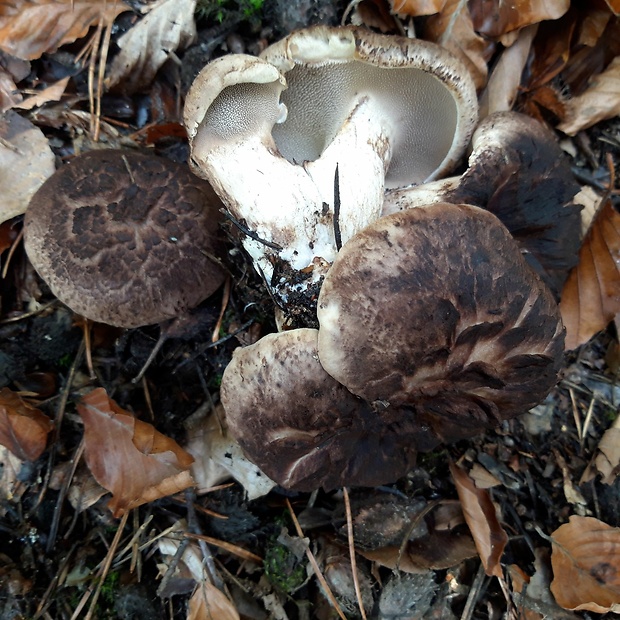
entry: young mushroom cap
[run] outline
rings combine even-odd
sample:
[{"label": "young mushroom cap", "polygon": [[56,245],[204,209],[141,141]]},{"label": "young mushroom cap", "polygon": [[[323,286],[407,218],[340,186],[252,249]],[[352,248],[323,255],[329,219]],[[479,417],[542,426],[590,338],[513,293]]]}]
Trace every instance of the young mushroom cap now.
[{"label": "young mushroom cap", "polygon": [[340,246],[380,215],[385,187],[397,187],[432,179],[450,169],[462,155],[477,121],[477,104],[474,84],[466,68],[447,51],[429,42],[374,34],[364,29],[317,26],[294,33],[265,50],[259,59],[237,54],[219,59],[204,67],[187,96],[184,117],[190,140],[192,165],[196,173],[210,181],[231,213],[249,232],[243,243],[284,309],[293,290],[299,291],[301,277],[281,286],[280,275],[291,269],[315,282],[325,272],[324,265],[334,259]]},{"label": "young mushroom cap", "polygon": [[437,443],[413,416],[404,415],[398,408],[374,408],[355,396],[325,372],[318,360],[317,349],[317,331],[313,329],[298,329],[266,336],[251,346],[237,349],[222,378],[221,399],[225,409],[228,427],[250,460],[256,463],[267,475],[285,488],[302,491],[309,491],[322,487],[329,489],[348,484],[372,486],[393,481],[406,474],[415,462],[416,446],[420,443],[430,447]]},{"label": "young mushroom cap", "polygon": [[477,207],[440,203],[423,208],[411,209],[379,219],[344,246],[326,277],[318,300],[319,338],[319,358],[324,369],[353,393],[375,405],[415,408],[441,439],[453,439],[470,434],[470,429],[496,425],[500,420],[519,414],[541,401],[554,384],[562,358],[564,334],[558,307],[549,290],[525,262],[513,238],[494,215]]},{"label": "young mushroom cap", "polygon": [[225,249],[219,238],[219,200],[208,184],[192,175],[187,167],[162,158],[126,150],[100,150],[76,157],[47,180],[32,198],[25,217],[24,231],[26,252],[32,264],[58,298],[76,312],[90,319],[122,327],[136,327],[169,319],[197,305],[215,291],[225,279],[225,270],[219,259]]}]

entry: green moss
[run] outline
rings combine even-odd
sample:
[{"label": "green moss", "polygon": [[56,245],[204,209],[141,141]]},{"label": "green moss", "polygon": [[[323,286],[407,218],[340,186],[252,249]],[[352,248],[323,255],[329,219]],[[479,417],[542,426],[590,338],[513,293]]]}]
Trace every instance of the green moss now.
[{"label": "green moss", "polygon": [[299,561],[294,553],[284,545],[279,542],[276,537],[272,537],[265,550],[264,565],[265,574],[271,583],[279,590],[287,594],[292,594],[304,584],[307,578],[305,564]]},{"label": "green moss", "polygon": [[101,588],[101,596],[103,601],[111,606],[113,604],[116,596],[120,580],[120,574],[117,572],[112,572],[107,575],[105,580]]},{"label": "green moss", "polygon": [[248,21],[258,19],[263,8],[264,0],[198,0],[195,12],[197,19],[215,21],[222,24],[229,17],[239,16]]}]

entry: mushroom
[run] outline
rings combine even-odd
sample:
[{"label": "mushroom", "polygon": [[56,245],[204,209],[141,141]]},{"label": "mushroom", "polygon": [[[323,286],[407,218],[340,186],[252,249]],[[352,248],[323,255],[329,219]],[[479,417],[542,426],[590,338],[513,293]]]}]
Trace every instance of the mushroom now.
[{"label": "mushroom", "polygon": [[414,464],[416,451],[430,450],[441,441],[449,442],[467,438],[529,409],[542,400],[554,384],[562,359],[564,333],[558,308],[550,291],[525,261],[510,234],[494,215],[475,206],[440,203],[423,208],[407,210],[376,220],[344,245],[324,280],[318,302],[319,330],[299,329],[268,336],[252,346],[237,350],[223,376],[221,395],[231,433],[237,438],[247,456],[283,487],[299,490],[346,485],[372,485],[391,482],[404,475]]},{"label": "mushroom", "polygon": [[24,231],[26,252],[34,267],[56,296],[74,311],[93,320],[127,328],[156,323],[173,318],[196,305],[209,296],[222,284],[226,272],[218,257],[223,254],[223,245],[219,238],[219,200],[208,184],[192,175],[187,167],[162,158],[126,150],[93,151],[77,157],[54,173],[33,196],[26,213]]},{"label": "mushroom", "polygon": [[230,433],[236,438],[245,454],[271,478],[285,488],[308,492],[320,487],[330,489],[349,484],[373,486],[392,480],[405,474],[415,463],[416,432],[423,436],[429,433],[415,428],[405,428],[413,422],[398,411],[381,408],[376,411],[367,403],[355,396],[325,372],[318,360],[317,349],[317,329],[302,328],[268,335],[251,346],[236,349],[222,377],[221,396]]},{"label": "mushroom", "polygon": [[528,262],[537,272],[558,298],[569,271],[577,262],[580,243],[580,207],[571,201],[580,188],[573,177],[568,160],[551,132],[533,118],[514,112],[503,112],[490,115],[481,122],[473,135],[472,144],[473,149],[466,172],[461,176],[394,191],[386,195],[383,212],[384,216],[404,209],[436,202],[466,203],[485,208],[495,214],[508,229],[521,248]]},{"label": "mushroom", "polygon": [[319,335],[319,357],[325,370],[355,394],[373,403],[382,401],[391,405],[422,405],[440,417],[486,419],[491,424],[524,411],[541,401],[555,383],[563,352],[563,329],[557,304],[546,286],[527,264],[506,228],[491,213],[473,206],[439,203],[424,208],[412,209],[381,218],[361,232],[342,249],[324,281],[318,303]]},{"label": "mushroom", "polygon": [[208,64],[195,80],[187,96],[184,117],[191,145],[191,166],[198,175],[208,179],[246,235],[242,242],[282,307],[286,309],[295,293],[309,288],[311,296],[318,291],[317,284],[343,243],[380,215],[385,189],[433,180],[456,164],[468,143],[477,119],[476,91],[466,68],[451,53],[429,42],[374,34],[362,28],[317,26],[293,33],[265,50],[259,58],[243,55],[227,55]]}]

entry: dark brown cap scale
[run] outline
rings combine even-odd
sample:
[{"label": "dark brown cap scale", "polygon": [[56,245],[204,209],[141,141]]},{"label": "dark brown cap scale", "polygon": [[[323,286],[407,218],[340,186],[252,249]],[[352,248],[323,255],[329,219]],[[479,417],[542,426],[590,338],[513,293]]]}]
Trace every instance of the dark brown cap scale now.
[{"label": "dark brown cap scale", "polygon": [[25,217],[25,247],[32,264],[56,296],[76,312],[94,320],[123,327],[134,327],[163,321],[195,306],[215,291],[223,282],[225,271],[218,258],[224,252],[219,236],[219,201],[208,184],[192,175],[187,167],[158,157],[125,150],[101,150],[76,157],[47,180],[32,199]]}]

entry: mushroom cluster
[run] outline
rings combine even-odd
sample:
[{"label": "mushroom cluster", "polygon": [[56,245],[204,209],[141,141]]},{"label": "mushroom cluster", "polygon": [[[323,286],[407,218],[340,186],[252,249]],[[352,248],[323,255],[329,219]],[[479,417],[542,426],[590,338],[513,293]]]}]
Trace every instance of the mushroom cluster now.
[{"label": "mushroom cluster", "polygon": [[[244,236],[243,243],[281,310],[300,328],[269,335],[249,347],[237,349],[222,378],[221,395],[230,431],[249,458],[283,487],[303,491],[347,485],[375,485],[396,480],[413,466],[417,452],[479,433],[529,409],[542,400],[555,383],[562,358],[564,332],[556,300],[546,283],[559,282],[576,252],[577,240],[561,232],[570,229],[579,210],[565,206],[573,187],[558,180],[565,172],[557,147],[536,123],[514,114],[492,116],[478,127],[468,170],[462,176],[437,182],[461,157],[477,121],[475,90],[467,70],[444,50],[425,42],[377,35],[358,28],[329,28],[320,26],[293,34],[265,50],[259,59],[236,54],[213,61],[198,76],[188,95],[185,112],[194,171],[210,181]],[[533,190],[548,200],[540,209],[531,207]]]},{"label": "mushroom cluster", "polygon": [[440,442],[467,438],[527,410],[544,398],[555,382],[562,357],[564,333],[557,305],[549,289],[528,265],[507,229],[489,212],[473,206],[438,203],[431,206],[402,211],[376,220],[343,246],[325,278],[318,300],[319,329],[296,329],[268,336],[250,346],[236,350],[222,378],[221,395],[229,427],[248,457],[283,487],[296,490],[329,489],[344,485],[374,485],[394,481],[412,468],[417,450],[430,450]]},{"label": "mushroom cluster", "polygon": [[54,294],[75,312],[93,320],[127,328],[156,323],[173,318],[197,305],[209,296],[224,282],[226,272],[219,258],[224,255],[224,246],[220,236],[220,201],[208,184],[192,174],[187,167],[156,156],[125,150],[90,151],[75,158],[55,172],[33,196],[25,216],[24,235],[26,252],[32,264]]},{"label": "mushroom cluster", "polygon": [[196,78],[187,96],[184,117],[191,145],[191,164],[195,173],[209,181],[244,234],[243,244],[285,314],[291,315],[307,306],[313,315],[321,280],[342,245],[382,213],[385,190],[432,180],[449,171],[460,160],[478,120],[475,87],[465,67],[445,49],[425,41],[378,35],[362,28],[317,26],[294,33],[266,49],[259,58],[241,54],[227,55],[208,64]]}]

